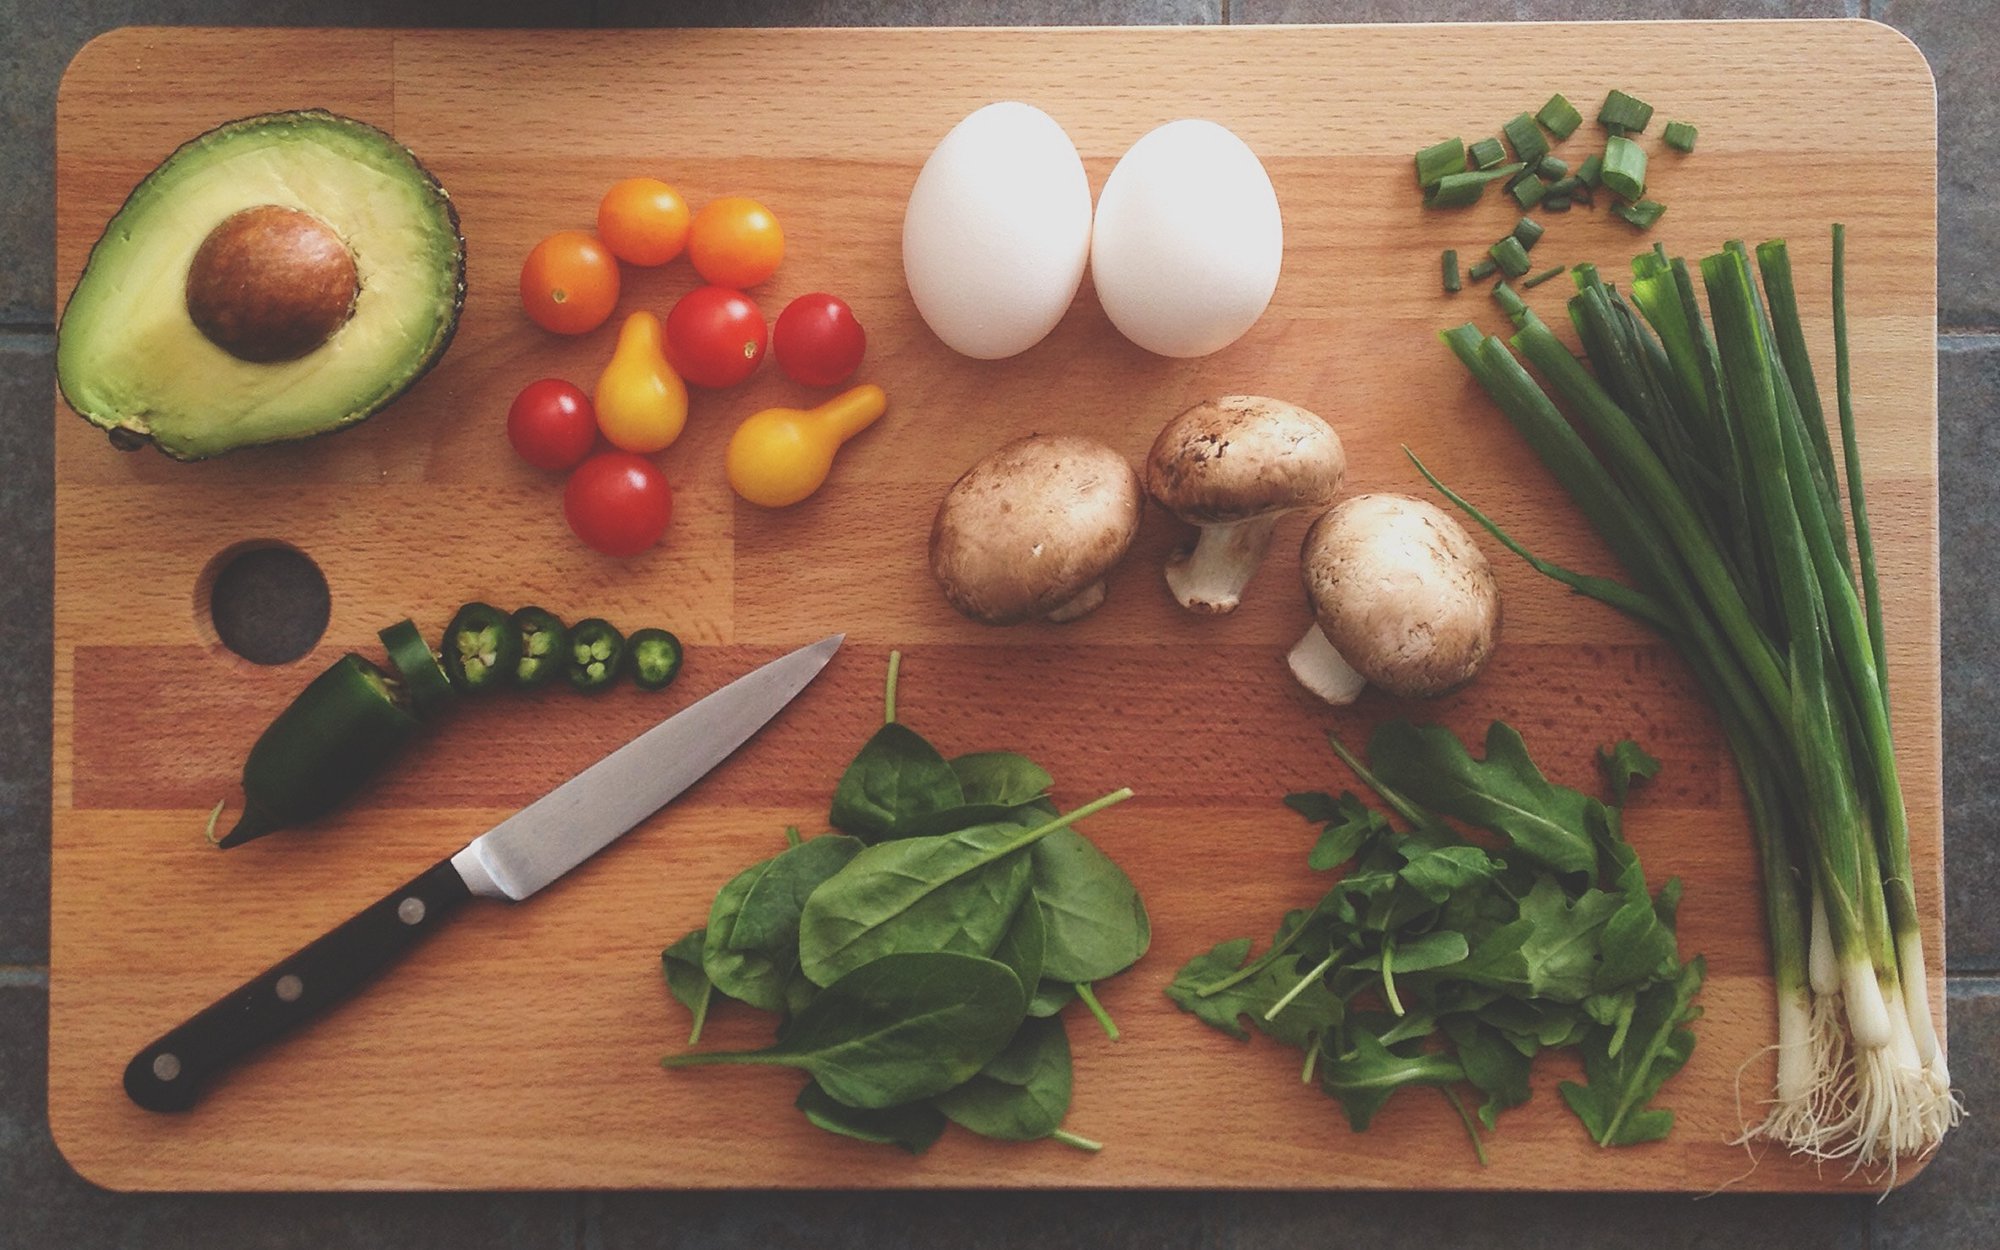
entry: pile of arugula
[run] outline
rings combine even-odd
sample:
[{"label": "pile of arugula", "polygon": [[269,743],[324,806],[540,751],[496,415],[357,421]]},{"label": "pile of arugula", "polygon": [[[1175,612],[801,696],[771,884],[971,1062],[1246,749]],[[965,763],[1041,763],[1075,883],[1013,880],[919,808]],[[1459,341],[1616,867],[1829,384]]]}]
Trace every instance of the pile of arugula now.
[{"label": "pile of arugula", "polygon": [[1010,1140],[1053,1138],[1089,1151],[1099,1144],[1061,1130],[1072,1085],[1070,1048],[1060,1011],[1080,998],[1114,1039],[1118,1033],[1090,987],[1136,963],[1151,942],[1148,915],[1130,878],[1072,825],[1131,794],[1123,789],[1063,815],[1049,798],[1051,775],[1018,753],[984,752],[948,759],[895,718],[898,655],[891,653],[884,720],[839,781],[828,818],[835,831],[805,840],[789,828],[787,849],[742,871],[719,891],[706,923],[662,952],[669,991],[693,1014],[692,1046],[716,997],[734,999],[781,1016],[775,1044],[757,1051],[670,1054],[664,1065],[765,1064],[800,1068],[811,1076],[795,1104],[810,1122],[830,1132],[923,1153],[951,1121],[984,1136]]},{"label": "pile of arugula", "polygon": [[[1639,859],[1621,833],[1620,813],[1632,784],[1656,774],[1659,764],[1630,740],[1597,754],[1609,788],[1609,802],[1549,782],[1533,763],[1519,734],[1501,721],[1489,726],[1484,759],[1474,759],[1448,729],[1386,723],[1372,736],[1366,766],[1335,740],[1333,749],[1409,828],[1403,832],[1353,794],[1292,794],[1284,802],[1323,829],[1307,860],[1319,872],[1349,865],[1316,906],[1286,915],[1269,950],[1248,963],[1250,937],[1224,942],[1184,966],[1166,993],[1183,1009],[1241,1040],[1250,1037],[1240,1021],[1306,1053],[1304,1075],[1341,1103],[1355,1131],[1363,1131],[1391,1095],[1408,1085],[1436,1087],[1457,1111],[1483,1164],[1479,1124],[1492,1131],[1499,1113],[1528,1101],[1530,1064],[1543,1049],[1579,1047],[1586,1080],[1561,1084],[1561,1095],[1599,1145],[1626,1145],[1663,1138],[1672,1127],[1672,1111],[1648,1104],[1691,1054],[1703,960],[1680,960],[1674,929],[1679,879],[1649,895]],[[1495,834],[1501,844],[1491,851],[1446,824],[1447,817]],[[1484,1094],[1476,1125],[1455,1092],[1463,1084]]]}]

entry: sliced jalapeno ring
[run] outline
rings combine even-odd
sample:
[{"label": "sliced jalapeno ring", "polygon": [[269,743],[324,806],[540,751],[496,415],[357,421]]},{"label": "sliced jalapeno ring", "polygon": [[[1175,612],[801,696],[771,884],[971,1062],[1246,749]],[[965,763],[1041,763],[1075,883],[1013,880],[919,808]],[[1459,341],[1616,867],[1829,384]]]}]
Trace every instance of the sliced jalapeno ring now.
[{"label": "sliced jalapeno ring", "polygon": [[569,659],[566,669],[569,684],[579,692],[593,693],[609,688],[617,679],[623,667],[626,651],[625,638],[612,624],[602,618],[590,618],[576,624],[569,633]]},{"label": "sliced jalapeno ring", "polygon": [[463,605],[454,616],[446,631],[441,649],[443,665],[454,687],[465,693],[488,693],[513,682],[521,651],[521,636],[508,615],[487,604],[475,601]]},{"label": "sliced jalapeno ring", "polygon": [[515,669],[515,684],[524,689],[533,689],[546,684],[563,671],[567,662],[569,630],[558,616],[538,606],[527,606],[516,611],[511,618],[520,638],[520,656]]},{"label": "sliced jalapeno ring", "polygon": [[438,658],[412,620],[406,619],[378,632],[391,664],[400,677],[418,716],[428,718],[451,699],[454,689]]},{"label": "sliced jalapeno ring", "polygon": [[634,632],[627,640],[628,661],[635,685],[644,690],[658,690],[673,682],[681,670],[684,657],[682,644],[676,635],[664,629],[646,628]]}]

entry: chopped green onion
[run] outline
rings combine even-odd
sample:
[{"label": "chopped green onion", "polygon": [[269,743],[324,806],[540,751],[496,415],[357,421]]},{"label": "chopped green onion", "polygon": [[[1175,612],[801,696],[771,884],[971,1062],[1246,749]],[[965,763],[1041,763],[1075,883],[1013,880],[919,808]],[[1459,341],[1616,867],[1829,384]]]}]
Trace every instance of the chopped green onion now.
[{"label": "chopped green onion", "polygon": [[1467,148],[1467,157],[1470,167],[1477,169],[1488,169],[1505,161],[1505,149],[1500,140],[1489,136],[1475,142]]},{"label": "chopped green onion", "polygon": [[1653,113],[1651,105],[1618,90],[1611,90],[1598,114],[1598,121],[1615,135],[1644,132]]},{"label": "chopped green onion", "polygon": [[1536,170],[1537,174],[1545,179],[1552,181],[1560,180],[1569,173],[1569,165],[1553,155],[1546,155],[1537,163]]},{"label": "chopped green onion", "polygon": [[1511,235],[1489,247],[1489,255],[1506,277],[1518,277],[1527,273],[1530,267],[1527,251],[1518,238]]},{"label": "chopped green onion", "polygon": [[1416,152],[1415,163],[1419,187],[1428,188],[1447,175],[1461,173],[1466,169],[1466,150],[1462,139],[1455,137]]},{"label": "chopped green onion", "polygon": [[1572,174],[1554,181],[1548,189],[1548,194],[1552,196],[1572,196],[1581,191],[1588,192],[1580,178]]},{"label": "chopped green onion", "polygon": [[1546,211],[1559,212],[1566,212],[1572,207],[1572,199],[1566,195],[1558,195],[1551,193],[1541,200],[1538,207]]},{"label": "chopped green onion", "polygon": [[1523,209],[1533,208],[1543,199],[1549,186],[1537,176],[1528,175],[1515,182],[1510,190]]},{"label": "chopped green onion", "polygon": [[1631,204],[1617,204],[1612,207],[1613,214],[1635,227],[1642,230],[1651,228],[1665,212],[1665,206],[1658,201],[1650,200],[1641,200]]},{"label": "chopped green onion", "polygon": [[1596,187],[1600,181],[1603,159],[1600,154],[1592,154],[1583,160],[1579,166],[1576,175],[1586,187]]},{"label": "chopped green onion", "polygon": [[1663,138],[1666,145],[1682,153],[1691,153],[1695,147],[1697,136],[1697,129],[1694,125],[1677,121],[1670,121],[1665,126]]},{"label": "chopped green onion", "polygon": [[1443,289],[1448,293],[1460,292],[1462,285],[1456,249],[1445,249],[1442,254],[1442,275]]},{"label": "chopped green onion", "polygon": [[1513,163],[1475,172],[1448,174],[1424,191],[1424,202],[1427,207],[1436,208],[1464,207],[1478,201],[1487,183],[1513,177],[1524,168],[1520,163]]},{"label": "chopped green onion", "polygon": [[1533,288],[1556,277],[1563,272],[1564,266],[1558,265],[1536,274],[1524,280],[1523,288]]},{"label": "chopped green onion", "polygon": [[1482,280],[1492,275],[1497,269],[1497,263],[1489,258],[1480,261],[1473,265],[1468,272],[1468,276],[1475,281]]},{"label": "chopped green onion", "polygon": [[1512,232],[1513,237],[1519,240],[1524,249],[1531,250],[1544,233],[1545,228],[1530,218],[1522,216]]},{"label": "chopped green onion", "polygon": [[1504,279],[1496,284],[1491,293],[1493,300],[1511,320],[1516,320],[1528,310],[1525,303]]},{"label": "chopped green onion", "polygon": [[1601,177],[1604,186],[1628,201],[1640,199],[1645,187],[1647,159],[1645,151],[1637,144],[1621,136],[1614,136],[1607,141]]},{"label": "chopped green onion", "polygon": [[1531,168],[1549,152],[1549,145],[1535,119],[1527,113],[1521,113],[1504,124],[1502,129],[1518,160]]},{"label": "chopped green onion", "polygon": [[1558,138],[1567,139],[1581,123],[1582,115],[1562,94],[1557,93],[1536,113],[1537,120]]}]

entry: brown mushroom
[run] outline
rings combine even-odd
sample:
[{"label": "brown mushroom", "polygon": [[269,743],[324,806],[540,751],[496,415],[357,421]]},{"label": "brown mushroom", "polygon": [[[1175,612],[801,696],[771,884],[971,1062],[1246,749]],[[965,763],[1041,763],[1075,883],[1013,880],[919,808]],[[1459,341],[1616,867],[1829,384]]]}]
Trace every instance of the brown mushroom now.
[{"label": "brown mushroom", "polygon": [[1463,528],[1440,508],[1427,502],[1391,494],[1364,494],[1348,498],[1316,520],[1305,537],[1301,555],[1305,589],[1317,622],[1291,651],[1287,662],[1302,684],[1330,703],[1350,703],[1369,682],[1400,698],[1428,698],[1444,694],[1475,678],[1496,646],[1501,615],[1499,591],[1488,561]]},{"label": "brown mushroom", "polygon": [[929,546],[931,571],[951,605],[969,618],[991,624],[1015,624],[1039,617],[1061,622],[1087,614],[1105,599],[1104,575],[1126,554],[1137,528],[1142,500],[1138,476],[1120,453],[1099,441],[1075,435],[1033,435],[1002,446],[970,467],[947,492],[935,517]]},{"label": "brown mushroom", "polygon": [[1289,403],[1255,396],[1228,396],[1197,404],[1172,419],[1159,433],[1147,460],[1146,485],[1153,498],[1183,521],[1201,528],[1197,539],[1173,553],[1164,569],[1167,582],[1182,606],[1198,613],[1232,613],[1265,553],[1278,520],[1291,511],[1325,507],[1337,495],[1345,476],[1345,453],[1337,433],[1319,416]]}]

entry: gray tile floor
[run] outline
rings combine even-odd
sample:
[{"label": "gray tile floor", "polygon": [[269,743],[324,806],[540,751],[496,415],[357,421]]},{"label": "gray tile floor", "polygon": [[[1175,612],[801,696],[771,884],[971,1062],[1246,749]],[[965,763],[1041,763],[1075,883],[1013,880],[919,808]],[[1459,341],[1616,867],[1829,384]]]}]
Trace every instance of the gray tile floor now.
[{"label": "gray tile floor", "polygon": [[[792,0],[608,0],[562,5],[517,0],[107,0],[56,5],[42,0],[0,0],[0,315],[0,415],[6,435],[0,490],[0,617],[21,643],[0,668],[0,1250],[214,1247],[469,1247],[541,1250],[811,1245],[1274,1247],[1310,1246],[1689,1247],[1756,1243],[1774,1250],[1838,1247],[1987,1248],[2000,1233],[2000,913],[1986,884],[2000,864],[1991,836],[2000,808],[1990,786],[2000,734],[1984,717],[2000,684],[2000,593],[1986,574],[2000,529],[2000,490],[1990,468],[2000,450],[2000,268],[2000,207],[1986,186],[2000,158],[2000,113],[1993,66],[2000,63],[2000,5],[1991,0],[1672,0],[1412,0]],[[54,1151],[45,1123],[49,621],[51,589],[52,122],[55,85],[70,55],[94,33],[126,23],[475,25],[1335,21],[1870,15],[1906,31],[1932,60],[1940,95],[1940,390],[1952,1050],[1972,1116],[1925,1175],[1879,1204],[1863,1199],[1449,1196],[1439,1197],[1154,1194],[1032,1195],[422,1195],[141,1197],[103,1193],[77,1178]]]}]

